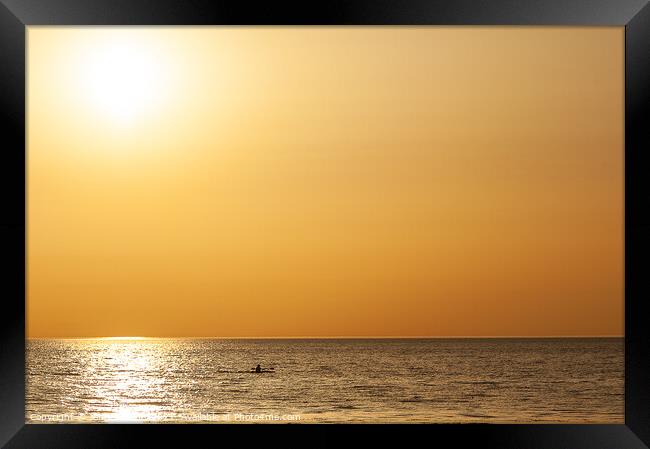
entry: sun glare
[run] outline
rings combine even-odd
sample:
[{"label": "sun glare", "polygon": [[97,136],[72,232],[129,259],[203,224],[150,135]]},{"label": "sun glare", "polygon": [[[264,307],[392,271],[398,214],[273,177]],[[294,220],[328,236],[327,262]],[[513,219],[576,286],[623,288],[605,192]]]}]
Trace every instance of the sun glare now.
[{"label": "sun glare", "polygon": [[155,110],[166,93],[168,81],[167,73],[169,69],[159,55],[145,43],[126,39],[109,39],[89,55],[84,63],[84,71],[81,86],[83,90],[84,99],[96,110],[119,122],[128,123],[148,112]]}]

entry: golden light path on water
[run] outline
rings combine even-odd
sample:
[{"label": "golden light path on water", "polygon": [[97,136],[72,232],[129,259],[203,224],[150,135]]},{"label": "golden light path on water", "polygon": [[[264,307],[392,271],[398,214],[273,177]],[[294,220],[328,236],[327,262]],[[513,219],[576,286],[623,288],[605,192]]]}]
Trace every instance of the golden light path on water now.
[{"label": "golden light path on water", "polygon": [[160,359],[156,359],[156,354],[146,350],[142,350],[142,346],[137,344],[145,339],[141,337],[120,337],[98,340],[119,342],[121,344],[111,344],[106,351],[99,352],[96,357],[91,357],[89,369],[93,372],[103,372],[102,382],[94,385],[92,396],[105,398],[112,404],[106,414],[106,422],[123,423],[160,420],[162,409],[160,403],[156,402],[158,398],[164,395],[164,381],[162,377],[151,375],[164,370],[160,365]]}]

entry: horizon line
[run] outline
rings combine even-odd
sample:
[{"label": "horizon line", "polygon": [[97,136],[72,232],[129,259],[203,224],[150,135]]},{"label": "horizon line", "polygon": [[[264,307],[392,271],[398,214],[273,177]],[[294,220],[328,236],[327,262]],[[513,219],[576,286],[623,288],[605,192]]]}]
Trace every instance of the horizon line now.
[{"label": "horizon line", "polygon": [[378,340],[382,339],[386,340],[391,339],[549,339],[592,338],[624,338],[626,335],[618,335],[611,334],[607,335],[492,335],[474,336],[470,335],[458,336],[271,336],[168,336],[124,336],[120,335],[114,336],[41,336],[31,337],[25,336],[26,340],[49,339],[95,339],[118,340],[159,339],[210,339],[233,340],[322,340],[330,339],[333,340]]}]

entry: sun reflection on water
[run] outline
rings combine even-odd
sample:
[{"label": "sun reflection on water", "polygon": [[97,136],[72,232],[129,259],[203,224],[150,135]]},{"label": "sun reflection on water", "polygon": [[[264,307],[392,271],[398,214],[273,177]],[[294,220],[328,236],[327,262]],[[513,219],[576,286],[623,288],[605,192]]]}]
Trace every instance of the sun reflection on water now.
[{"label": "sun reflection on water", "polygon": [[119,408],[114,414],[110,415],[107,419],[107,421],[115,423],[135,423],[140,421],[137,413],[133,409],[127,408]]},{"label": "sun reflection on water", "polygon": [[161,363],[158,351],[158,345],[141,345],[142,338],[126,337],[122,338],[102,339],[102,350],[90,353],[88,369],[96,373],[98,382],[93,386],[94,390],[90,393],[92,397],[101,398],[106,422],[126,423],[156,420],[157,416],[163,412],[164,403],[159,399],[165,395],[163,391],[165,366]]}]

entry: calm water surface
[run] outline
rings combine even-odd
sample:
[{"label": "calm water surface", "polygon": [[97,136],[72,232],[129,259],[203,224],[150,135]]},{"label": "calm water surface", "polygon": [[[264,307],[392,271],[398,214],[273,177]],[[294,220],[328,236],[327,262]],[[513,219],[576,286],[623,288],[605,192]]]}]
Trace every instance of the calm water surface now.
[{"label": "calm water surface", "polygon": [[[424,422],[477,422],[622,423],[624,383],[623,339],[511,339],[281,340],[159,339],[118,340],[98,339],[36,340],[28,340],[27,363],[27,422]],[[276,369],[271,374],[252,374],[248,371],[258,363]]]}]

